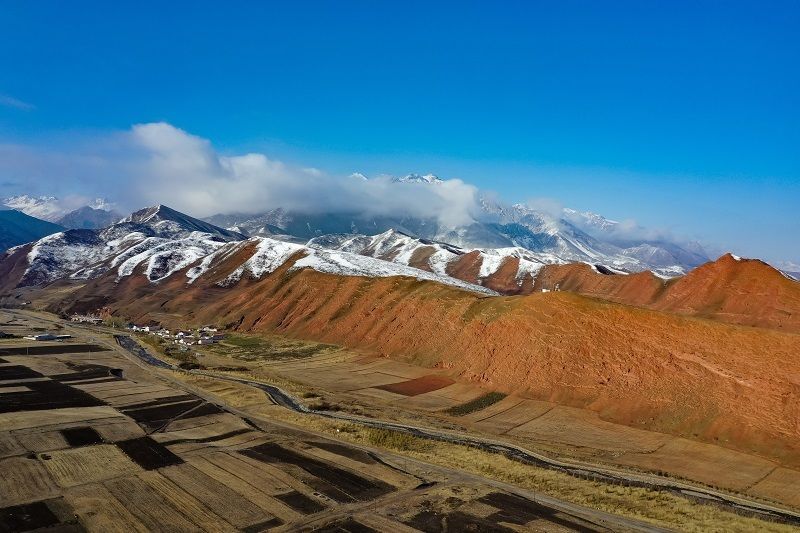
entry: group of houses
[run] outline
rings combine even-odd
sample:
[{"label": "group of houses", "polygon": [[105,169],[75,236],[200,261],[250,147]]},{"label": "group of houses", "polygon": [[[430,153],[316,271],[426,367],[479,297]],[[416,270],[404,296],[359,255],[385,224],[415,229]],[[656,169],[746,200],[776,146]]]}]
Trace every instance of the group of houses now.
[{"label": "group of houses", "polygon": [[98,315],[90,314],[80,315],[82,314],[73,314],[70,318],[71,322],[88,323],[97,325],[103,322],[102,318]]},{"label": "group of houses", "polygon": [[177,330],[173,333],[171,330],[163,328],[159,325],[141,325],[131,324],[127,327],[133,331],[146,333],[158,336],[166,340],[170,340],[176,344],[187,345],[207,345],[214,344],[224,339],[224,334],[218,332],[218,329],[212,326],[205,326],[196,330]]}]

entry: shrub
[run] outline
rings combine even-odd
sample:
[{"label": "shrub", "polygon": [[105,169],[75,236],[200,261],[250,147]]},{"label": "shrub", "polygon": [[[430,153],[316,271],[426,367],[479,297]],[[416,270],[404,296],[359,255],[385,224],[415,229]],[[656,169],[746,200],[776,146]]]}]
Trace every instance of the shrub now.
[{"label": "shrub", "polygon": [[483,409],[500,401],[506,397],[506,394],[498,392],[491,392],[489,393],[463,404],[457,405],[445,410],[445,413],[455,416],[463,416]]}]

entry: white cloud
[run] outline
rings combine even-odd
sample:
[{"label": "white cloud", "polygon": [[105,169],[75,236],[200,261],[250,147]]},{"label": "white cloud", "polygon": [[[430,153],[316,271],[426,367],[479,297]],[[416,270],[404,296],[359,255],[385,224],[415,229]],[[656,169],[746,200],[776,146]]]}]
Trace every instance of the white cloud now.
[{"label": "white cloud", "polygon": [[27,111],[35,109],[34,105],[23,101],[8,95],[0,94],[0,105],[13,108]]},{"label": "white cloud", "polygon": [[[216,151],[211,142],[166,123],[135,124],[129,131],[98,142],[88,142],[79,150],[72,149],[71,155],[48,153],[47,157],[60,164],[59,173],[66,171],[100,185],[100,193],[116,199],[130,209],[161,203],[196,216],[202,217],[220,213],[258,213],[278,207],[309,213],[338,212],[354,212],[372,215],[404,215],[435,218],[445,225],[456,225],[470,222],[479,210],[476,202],[477,188],[454,178],[437,184],[413,183],[392,183],[388,175],[366,180],[354,176],[336,177],[314,167],[292,166],[259,153],[224,155]],[[50,164],[39,158],[35,166],[40,172]]]}]

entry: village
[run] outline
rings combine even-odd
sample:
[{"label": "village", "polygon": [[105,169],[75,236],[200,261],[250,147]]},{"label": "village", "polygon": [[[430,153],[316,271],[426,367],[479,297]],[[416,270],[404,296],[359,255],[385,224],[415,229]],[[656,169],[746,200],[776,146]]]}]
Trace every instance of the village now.
[{"label": "village", "polygon": [[129,324],[126,328],[132,331],[150,334],[180,345],[208,345],[217,343],[225,338],[224,334],[218,333],[218,329],[212,326],[205,326],[196,330],[186,330],[180,329],[173,332],[158,325],[143,325]]},{"label": "village", "polygon": [[[207,325],[196,330],[186,329],[180,329],[173,331],[162,327],[158,324],[154,324],[140,325],[132,323],[128,323],[124,327],[132,332],[143,333],[156,336],[167,341],[171,341],[176,344],[185,346],[194,345],[208,345],[215,344],[225,339],[225,334],[219,332],[218,328],[211,325]],[[98,315],[89,314],[85,315],[81,315],[75,314],[70,317],[71,322],[98,324],[103,323],[103,319]]]}]

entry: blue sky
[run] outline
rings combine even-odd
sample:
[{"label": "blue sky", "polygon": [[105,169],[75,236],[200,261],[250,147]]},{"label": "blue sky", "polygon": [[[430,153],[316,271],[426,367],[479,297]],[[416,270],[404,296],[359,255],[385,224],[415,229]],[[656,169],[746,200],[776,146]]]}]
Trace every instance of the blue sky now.
[{"label": "blue sky", "polygon": [[[4,3],[0,8],[0,143],[65,153],[75,138],[101,138],[140,123],[163,121],[210,141],[222,153],[257,151],[296,165],[314,166],[334,175],[432,172],[447,178],[458,177],[511,201],[548,197],[567,205],[696,237],[746,255],[800,261],[800,2],[437,2],[341,2],[144,3],[88,2]],[[24,166],[0,164],[0,195],[22,187],[60,190],[81,187],[78,175],[26,176]]]}]

